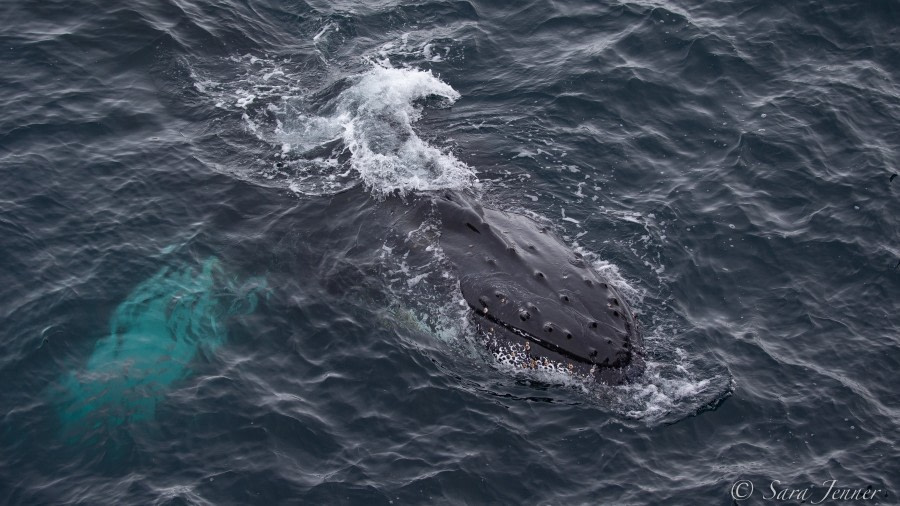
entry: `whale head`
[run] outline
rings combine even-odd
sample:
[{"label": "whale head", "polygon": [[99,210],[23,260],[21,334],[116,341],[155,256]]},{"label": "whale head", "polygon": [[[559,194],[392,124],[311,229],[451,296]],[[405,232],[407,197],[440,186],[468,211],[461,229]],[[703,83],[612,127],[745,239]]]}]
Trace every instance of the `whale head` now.
[{"label": "whale head", "polygon": [[458,193],[445,192],[433,201],[442,224],[440,242],[445,255],[456,266],[462,295],[472,310],[482,341],[495,354],[523,368],[561,369],[580,376],[591,377],[605,384],[622,384],[638,376],[644,369],[643,344],[639,325],[634,314],[617,290],[578,254],[568,247],[546,227],[525,216],[482,207]]}]

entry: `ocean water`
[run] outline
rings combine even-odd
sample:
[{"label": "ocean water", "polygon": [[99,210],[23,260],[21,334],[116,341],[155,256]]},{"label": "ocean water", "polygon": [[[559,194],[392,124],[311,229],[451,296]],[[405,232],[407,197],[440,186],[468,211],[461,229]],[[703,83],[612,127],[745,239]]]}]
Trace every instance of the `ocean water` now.
[{"label": "ocean water", "polygon": [[[0,3],[0,267],[0,504],[710,504],[897,504],[900,491],[900,315],[900,180],[890,177],[900,171],[900,5],[894,0],[812,2],[649,0],[614,2],[167,0],[127,2],[46,1]],[[643,325],[649,368],[636,383],[612,388],[545,372],[521,373],[480,348],[457,286],[457,274],[436,245],[441,223],[411,212],[414,195],[450,188],[468,191],[490,206],[522,213],[548,225],[623,292]],[[870,493],[852,502],[825,495],[831,486]]]}]

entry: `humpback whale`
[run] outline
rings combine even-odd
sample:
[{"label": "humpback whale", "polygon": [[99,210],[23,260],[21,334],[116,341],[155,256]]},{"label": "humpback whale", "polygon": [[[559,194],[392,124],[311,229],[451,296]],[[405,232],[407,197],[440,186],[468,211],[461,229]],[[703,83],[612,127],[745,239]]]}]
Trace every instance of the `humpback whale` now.
[{"label": "humpback whale", "polygon": [[[473,171],[452,154],[433,147],[417,135],[413,126],[422,116],[425,105],[450,106],[461,94],[429,72],[378,65],[350,80],[320,109],[324,115],[311,112],[284,116],[284,121],[303,124],[290,135],[278,137],[316,172],[330,175],[321,181],[332,182],[333,167],[353,168],[369,191],[382,198],[390,197],[389,209],[402,199],[407,209],[392,225],[409,233],[421,225],[424,216],[438,216],[441,247],[447,260],[454,265],[462,294],[472,313],[481,339],[492,352],[523,367],[561,369],[609,384],[621,384],[641,373],[644,367],[642,338],[636,318],[618,291],[551,231],[524,215],[487,208],[463,191],[476,179]],[[340,205],[358,206],[359,188],[334,199],[334,211],[345,217],[350,214]]]},{"label": "humpback whale", "polygon": [[594,379],[602,383],[616,385],[635,379],[644,371],[643,344],[641,330],[634,314],[618,291],[575,252],[546,227],[524,215],[487,208],[463,193],[455,191],[443,191],[427,196],[440,221],[440,243],[445,256],[456,268],[461,292],[472,313],[481,342],[497,356],[513,361],[518,367],[534,369],[561,369],[577,376]]}]

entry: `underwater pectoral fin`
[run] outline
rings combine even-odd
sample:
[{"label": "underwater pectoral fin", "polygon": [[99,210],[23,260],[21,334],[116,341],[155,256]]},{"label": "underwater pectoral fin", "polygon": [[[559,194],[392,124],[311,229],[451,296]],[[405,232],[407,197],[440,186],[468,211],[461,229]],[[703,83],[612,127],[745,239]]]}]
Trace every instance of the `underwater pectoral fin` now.
[{"label": "underwater pectoral fin", "polygon": [[126,422],[137,422],[153,420],[157,406],[174,384],[191,374],[190,365],[202,347],[213,351],[227,339],[227,321],[231,316],[250,313],[255,309],[258,298],[255,293],[265,285],[258,280],[248,285],[236,285],[225,276],[217,260],[209,259],[199,270],[188,267],[180,270],[162,269],[153,277],[137,286],[118,307],[110,322],[111,333],[97,342],[91,355],[83,367],[64,376],[60,384],[60,415],[65,431],[71,434],[104,427],[108,429]]}]

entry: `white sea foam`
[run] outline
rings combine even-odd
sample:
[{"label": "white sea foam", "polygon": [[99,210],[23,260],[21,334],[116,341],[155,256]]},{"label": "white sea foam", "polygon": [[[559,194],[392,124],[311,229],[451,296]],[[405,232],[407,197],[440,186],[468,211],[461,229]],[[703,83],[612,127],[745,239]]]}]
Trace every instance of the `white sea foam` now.
[{"label": "white sea foam", "polygon": [[351,165],[365,184],[374,191],[382,193],[420,191],[468,187],[476,180],[474,172],[452,154],[431,145],[419,136],[413,127],[422,115],[421,101],[436,96],[446,106],[459,99],[459,93],[428,71],[375,66],[335,99],[335,113],[324,117],[306,116],[300,122],[292,121],[290,125],[301,124],[300,128],[281,128],[277,135],[282,142],[309,146],[310,141],[320,142],[332,136],[339,136],[351,154]]},{"label": "white sea foam", "polygon": [[[731,377],[725,370],[717,372],[706,370],[690,358],[687,353],[677,348],[673,353],[660,360],[648,360],[645,372],[634,382],[614,389],[612,398],[618,411],[625,416],[653,423],[677,420],[697,413],[702,410],[719,402],[730,394],[734,387]],[[654,342],[652,336],[649,341]]]},{"label": "white sea foam", "polygon": [[[452,153],[430,143],[413,128],[421,117],[425,103],[439,107],[448,106],[460,98],[460,94],[430,71],[411,68],[393,68],[385,59],[358,75],[345,78],[349,85],[336,96],[323,102],[301,84],[301,75],[292,71],[290,62],[248,56],[231,59],[244,66],[242,76],[229,82],[217,82],[195,70],[194,81],[196,90],[209,95],[217,107],[235,112],[242,119],[249,133],[272,146],[272,154],[279,162],[268,162],[265,167],[242,168],[241,175],[257,182],[282,185],[301,193],[314,194],[332,193],[362,182],[373,192],[379,194],[466,188],[477,183],[475,172]],[[325,37],[327,26],[318,36]],[[341,86],[341,80],[329,85]]]}]

